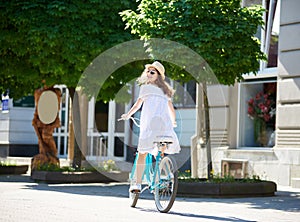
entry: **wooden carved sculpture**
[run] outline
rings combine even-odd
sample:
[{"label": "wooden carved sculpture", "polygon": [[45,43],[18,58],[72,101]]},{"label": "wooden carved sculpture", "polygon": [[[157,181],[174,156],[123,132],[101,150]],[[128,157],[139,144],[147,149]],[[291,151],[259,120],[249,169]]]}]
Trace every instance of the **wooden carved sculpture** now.
[{"label": "wooden carved sculpture", "polygon": [[44,88],[36,90],[34,94],[36,107],[35,108],[34,119],[33,117],[32,123],[38,138],[39,154],[35,155],[32,160],[31,169],[33,170],[40,166],[48,164],[49,165],[54,165],[59,166],[59,160],[57,156],[57,150],[55,142],[53,136],[54,128],[60,127],[60,122],[58,114],[59,109],[60,105],[61,92],[58,88],[44,86]]}]

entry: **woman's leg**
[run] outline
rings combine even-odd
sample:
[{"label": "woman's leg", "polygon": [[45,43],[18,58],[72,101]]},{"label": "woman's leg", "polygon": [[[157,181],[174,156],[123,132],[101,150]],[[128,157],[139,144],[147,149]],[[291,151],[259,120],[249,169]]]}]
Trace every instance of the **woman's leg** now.
[{"label": "woman's leg", "polygon": [[146,162],[145,164],[145,158],[146,160],[147,153],[142,154],[142,153],[137,154],[139,155],[138,158],[136,168],[136,180],[137,184],[141,184],[142,182],[142,177],[144,172],[145,166]]}]

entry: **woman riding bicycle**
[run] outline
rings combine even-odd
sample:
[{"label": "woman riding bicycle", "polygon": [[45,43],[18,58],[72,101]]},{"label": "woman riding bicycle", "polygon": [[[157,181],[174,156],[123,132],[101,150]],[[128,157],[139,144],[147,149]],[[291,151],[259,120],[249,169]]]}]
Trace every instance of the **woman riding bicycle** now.
[{"label": "woman riding bicycle", "polygon": [[171,144],[167,146],[163,153],[172,154],[180,152],[180,147],[178,139],[173,127],[176,127],[176,123],[175,119],[176,115],[171,99],[174,93],[174,91],[165,80],[165,68],[160,62],[156,61],[154,63],[145,65],[145,69],[144,71],[137,81],[141,85],[138,99],[127,114],[121,115],[122,119],[128,119],[137,111],[142,107],[140,122],[140,132],[138,146],[137,150],[139,154],[138,157],[136,171],[136,183],[131,185],[129,191],[140,192],[145,163],[145,159],[148,152],[155,156],[157,152],[157,147],[154,143],[158,140],[162,141],[165,137],[168,141],[172,140]]}]

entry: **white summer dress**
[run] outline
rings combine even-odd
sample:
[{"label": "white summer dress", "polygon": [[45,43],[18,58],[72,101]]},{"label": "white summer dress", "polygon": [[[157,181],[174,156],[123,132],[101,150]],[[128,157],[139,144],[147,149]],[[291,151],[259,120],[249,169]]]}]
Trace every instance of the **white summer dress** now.
[{"label": "white summer dress", "polygon": [[157,150],[157,146],[153,143],[155,142],[173,141],[164,152],[168,154],[180,153],[180,147],[178,139],[173,127],[173,126],[168,105],[169,97],[163,93],[162,89],[154,85],[150,84],[140,86],[139,98],[143,99],[143,103],[140,120],[140,131],[138,147],[138,151],[142,153],[150,153],[156,156]]}]

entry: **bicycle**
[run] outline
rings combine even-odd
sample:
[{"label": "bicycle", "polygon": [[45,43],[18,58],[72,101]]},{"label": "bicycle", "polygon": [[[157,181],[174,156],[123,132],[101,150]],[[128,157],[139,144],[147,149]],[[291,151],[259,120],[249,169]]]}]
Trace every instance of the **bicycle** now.
[{"label": "bicycle", "polygon": [[[135,191],[129,192],[129,197],[131,202],[130,206],[135,207],[141,193],[148,189],[152,193],[154,194],[154,198],[156,207],[159,211],[163,213],[167,213],[172,207],[176,197],[178,185],[178,175],[176,163],[170,155],[164,155],[163,151],[173,142],[169,140],[167,136],[161,136],[153,143],[157,146],[158,152],[154,157],[152,154],[147,154],[146,158],[145,169],[143,174],[143,178],[145,178],[147,185],[139,192]],[[131,184],[135,181],[134,176],[135,178],[136,166],[138,157],[138,153],[135,158],[134,162],[129,179]],[[138,125],[134,118],[129,119],[133,120],[134,124]]]}]

